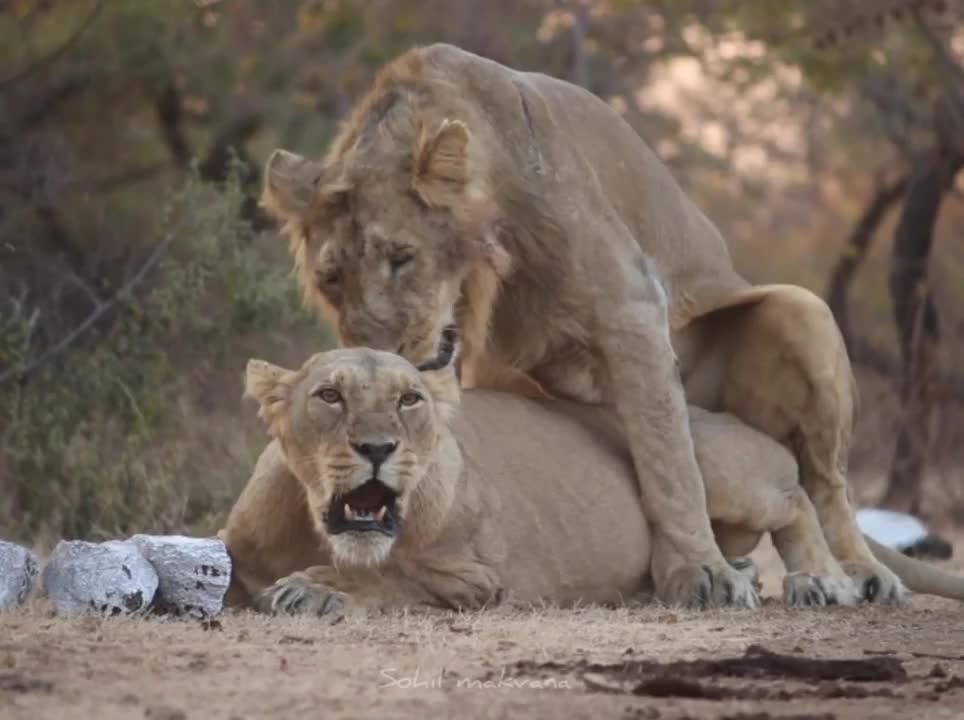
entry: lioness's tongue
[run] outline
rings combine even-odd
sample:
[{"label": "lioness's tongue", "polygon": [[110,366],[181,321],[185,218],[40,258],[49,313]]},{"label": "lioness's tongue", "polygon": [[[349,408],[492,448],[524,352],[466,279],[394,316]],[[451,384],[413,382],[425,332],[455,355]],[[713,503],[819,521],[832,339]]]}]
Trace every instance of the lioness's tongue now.
[{"label": "lioness's tongue", "polygon": [[368,511],[372,511],[376,510],[384,504],[384,491],[376,481],[369,481],[351,493],[347,499],[349,503],[355,510]]}]

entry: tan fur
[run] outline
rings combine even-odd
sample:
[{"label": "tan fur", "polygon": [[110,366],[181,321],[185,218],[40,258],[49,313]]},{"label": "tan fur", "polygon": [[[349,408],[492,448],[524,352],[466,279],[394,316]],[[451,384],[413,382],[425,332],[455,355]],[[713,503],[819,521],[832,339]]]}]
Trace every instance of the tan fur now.
[{"label": "tan fur", "polygon": [[[248,365],[248,391],[261,402],[261,414],[274,436],[222,532],[235,567],[229,599],[234,605],[255,602],[261,609],[334,612],[351,603],[384,608],[423,604],[459,608],[478,607],[507,599],[523,603],[621,602],[647,589],[650,568],[664,560],[651,545],[650,527],[640,507],[631,459],[612,411],[557,402],[535,402],[504,393],[477,390],[464,393],[460,410],[457,384],[450,370],[420,373],[398,356],[366,350],[340,350],[314,356],[299,372],[288,372],[254,360]],[[717,539],[727,556],[746,555],[768,531],[790,572],[784,583],[784,600],[791,606],[858,603],[862,595],[850,579],[841,580],[808,498],[798,484],[796,463],[788,450],[729,415],[690,408],[691,423]],[[345,470],[325,460],[333,456],[346,457],[356,484],[371,474],[366,460],[352,454],[348,443],[385,430],[386,416],[395,416],[400,453],[410,452],[416,472],[380,471],[381,480],[398,488],[403,512],[399,536],[378,566],[352,561],[361,555],[331,542],[321,519],[332,491],[346,480]],[[964,582],[907,557],[881,554],[917,590],[961,597]],[[336,386],[347,403],[336,420],[326,415],[308,393],[320,385]],[[426,401],[408,420],[398,408],[398,395],[411,388],[423,393]],[[808,563],[822,564],[825,574],[816,578],[798,570]]]},{"label": "tan fur", "polygon": [[614,406],[639,473],[641,494],[666,564],[653,569],[659,596],[686,603],[710,591],[715,604],[756,605],[753,587],[726,563],[713,537],[685,405],[727,412],[793,448],[820,525],[844,570],[882,600],[898,599],[903,589],[895,575],[875,560],[859,532],[847,495],[846,464],[855,407],[853,380],[843,343],[825,303],[803,289],[782,285],[753,288],[735,272],[721,234],[684,193],[639,136],[607,104],[576,86],[541,75],[518,72],[450,46],[437,45],[408,52],[382,70],[321,163],[278,150],[267,162],[263,204],[283,222],[305,295],[334,321],[343,345],[359,345],[399,352],[417,365],[435,355],[443,327],[457,321],[465,342],[467,383],[508,385],[510,389]]}]

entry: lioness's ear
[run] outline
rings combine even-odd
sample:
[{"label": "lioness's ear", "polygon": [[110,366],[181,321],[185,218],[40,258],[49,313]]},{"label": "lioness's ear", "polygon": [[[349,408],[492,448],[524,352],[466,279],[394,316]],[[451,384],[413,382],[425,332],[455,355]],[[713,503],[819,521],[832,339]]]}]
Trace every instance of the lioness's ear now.
[{"label": "lioness's ear", "polygon": [[247,364],[245,379],[245,395],[254,398],[260,405],[258,415],[265,423],[271,435],[277,437],[283,433],[285,416],[288,406],[290,383],[285,382],[285,377],[290,375],[290,371],[259,359],[250,359]]},{"label": "lioness's ear", "polygon": [[445,119],[437,128],[423,124],[420,129],[414,155],[413,180],[413,187],[425,203],[431,207],[443,206],[456,200],[462,193],[468,180],[468,154],[469,130],[462,121]]}]

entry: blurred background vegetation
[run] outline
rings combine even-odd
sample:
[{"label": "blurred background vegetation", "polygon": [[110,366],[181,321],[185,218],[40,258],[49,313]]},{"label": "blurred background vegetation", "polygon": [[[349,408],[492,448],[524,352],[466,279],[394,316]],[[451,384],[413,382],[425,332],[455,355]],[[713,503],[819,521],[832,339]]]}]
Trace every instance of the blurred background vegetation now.
[{"label": "blurred background vegetation", "polygon": [[318,156],[379,66],[413,45],[445,40],[517,68],[547,72],[583,85],[611,104],[637,129],[729,239],[738,268],[754,282],[798,282],[828,297],[846,333],[861,385],[862,408],[851,466],[859,500],[913,509],[933,519],[964,522],[964,367],[964,181],[964,8],[961,0],[570,0],[10,0],[0,5],[0,536],[45,545],[60,536],[97,538],[135,531],[214,532],[249,473],[265,440],[251,407],[241,402],[241,369],[250,355],[292,365],[331,342],[331,335],[299,305],[285,249],[256,207],[261,162],[276,145]]}]

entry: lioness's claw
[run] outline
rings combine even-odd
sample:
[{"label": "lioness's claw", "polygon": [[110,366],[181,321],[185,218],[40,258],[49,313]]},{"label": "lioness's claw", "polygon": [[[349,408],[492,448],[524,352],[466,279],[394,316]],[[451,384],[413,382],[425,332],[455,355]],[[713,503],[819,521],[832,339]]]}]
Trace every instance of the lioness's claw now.
[{"label": "lioness's claw", "polygon": [[842,564],[843,569],[849,576],[858,589],[862,600],[883,604],[900,604],[906,597],[907,591],[900,579],[889,569],[878,563],[863,563],[851,562]]},{"label": "lioness's claw", "polygon": [[757,593],[761,592],[762,588],[762,583],[760,577],[759,569],[751,558],[743,556],[737,557],[728,557],[727,561],[732,568],[736,570],[749,579]]},{"label": "lioness's claw", "polygon": [[258,610],[272,614],[313,615],[338,617],[343,615],[348,599],[346,595],[332,590],[303,576],[295,574],[278,581],[260,593],[255,603]]},{"label": "lioness's claw", "polygon": [[751,575],[725,564],[720,566],[700,565],[690,565],[680,568],[671,574],[664,587],[656,589],[660,599],[667,603],[703,609],[727,607],[752,609],[760,607],[760,600]]},{"label": "lioness's claw", "polygon": [[788,608],[814,608],[840,605],[845,606],[857,605],[863,598],[861,590],[853,580],[846,576],[817,576],[804,573],[793,573],[784,577],[783,586],[783,601]]}]

